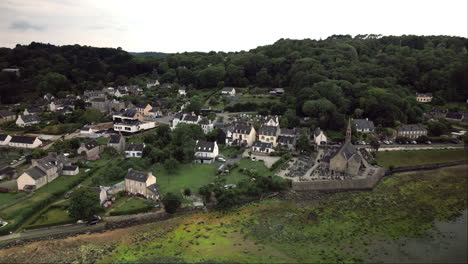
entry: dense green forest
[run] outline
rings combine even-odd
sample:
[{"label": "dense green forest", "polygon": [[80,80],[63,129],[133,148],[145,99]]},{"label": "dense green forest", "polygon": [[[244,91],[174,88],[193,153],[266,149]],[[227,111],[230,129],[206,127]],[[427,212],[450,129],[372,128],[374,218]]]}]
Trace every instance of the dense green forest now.
[{"label": "dense green forest", "polygon": [[287,91],[280,104],[248,105],[238,105],[230,108],[235,109],[257,108],[267,112],[286,115],[288,126],[296,125],[298,116],[310,116],[319,125],[333,129],[344,127],[345,116],[370,117],[378,124],[393,125],[397,122],[418,122],[424,107],[414,101],[414,92],[431,92],[435,96],[433,104],[442,104],[447,101],[465,101],[468,97],[468,39],[460,37],[436,36],[394,36],[358,35],[354,37],[347,35],[334,35],[324,40],[299,40],[281,39],[271,45],[263,46],[248,51],[234,52],[191,52],[153,56],[134,56],[120,49],[98,48],[77,45],[60,47],[47,44],[33,43],[27,46],[19,45],[13,49],[0,48],[0,68],[17,67],[21,70],[21,77],[6,73],[0,73],[0,94],[2,103],[11,103],[34,98],[47,92],[58,94],[71,91],[80,92],[86,89],[97,89],[107,85],[134,83],[150,77],[156,72],[161,83],[172,82],[198,89],[203,88],[217,88],[225,86],[244,87],[284,87]]}]

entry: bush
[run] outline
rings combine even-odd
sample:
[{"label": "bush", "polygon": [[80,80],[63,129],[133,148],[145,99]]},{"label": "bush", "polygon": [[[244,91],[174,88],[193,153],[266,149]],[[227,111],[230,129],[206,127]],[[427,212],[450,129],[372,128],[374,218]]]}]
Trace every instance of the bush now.
[{"label": "bush", "polygon": [[164,197],[162,201],[162,202],[164,205],[166,212],[171,213],[169,214],[175,213],[180,206],[181,204],[181,202],[180,197],[172,193],[167,193]]},{"label": "bush", "polygon": [[144,207],[139,208],[135,208],[124,210],[114,211],[110,212],[110,216],[127,215],[131,214],[135,214],[142,213],[150,211],[153,207],[153,205],[151,204],[149,204]]}]

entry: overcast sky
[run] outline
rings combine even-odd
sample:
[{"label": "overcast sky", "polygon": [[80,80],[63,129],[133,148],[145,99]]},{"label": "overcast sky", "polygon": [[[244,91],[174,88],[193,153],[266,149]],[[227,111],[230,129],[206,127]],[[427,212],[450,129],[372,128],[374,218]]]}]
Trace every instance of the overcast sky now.
[{"label": "overcast sky", "polygon": [[13,47],[17,44],[28,44],[33,41],[49,43],[58,45],[77,44],[101,47],[120,47],[128,51],[151,51],[172,52],[195,51],[233,51],[248,50],[261,45],[271,44],[281,38],[303,39],[308,38],[314,39],[325,38],[334,34],[367,34],[400,35],[406,34],[467,36],[467,0],[310,0],[306,1],[292,0],[164,0],[27,0],[0,0],[0,47]]}]

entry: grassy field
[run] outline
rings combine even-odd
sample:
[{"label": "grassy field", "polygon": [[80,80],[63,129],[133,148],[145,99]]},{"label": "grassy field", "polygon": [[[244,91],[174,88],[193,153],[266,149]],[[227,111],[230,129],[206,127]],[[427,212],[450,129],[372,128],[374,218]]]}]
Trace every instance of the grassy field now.
[{"label": "grassy field", "polygon": [[238,99],[237,103],[244,103],[248,102],[257,103],[265,103],[280,102],[279,97],[273,97],[269,95],[259,95],[243,94],[239,100]]},{"label": "grassy field", "polygon": [[439,163],[460,161],[464,161],[468,160],[468,151],[465,149],[459,148],[461,149],[447,149],[425,150],[413,150],[391,151],[378,151],[376,159],[379,165],[383,166],[388,169],[391,166],[396,167],[404,167],[411,166],[432,164]]},{"label": "grassy field", "polygon": [[124,201],[116,205],[112,211],[116,213],[121,212],[126,212],[126,211],[135,209],[144,208],[148,206],[148,204],[153,204],[154,206],[154,202],[152,201],[147,200],[135,197],[125,197]]},{"label": "grassy field", "polygon": [[68,124],[62,124],[50,125],[43,128],[38,131],[41,133],[58,135],[57,134],[69,133],[73,132],[78,129],[82,127],[82,124],[78,123],[70,123]]},{"label": "grassy field", "polygon": [[[211,183],[217,178],[217,168],[222,164],[217,162],[212,164],[183,164],[172,174],[168,172],[159,164],[153,167],[153,173],[156,177],[161,189],[162,193],[172,192],[177,193],[186,188],[190,188],[192,192],[196,193],[201,186]],[[269,172],[268,168],[266,168],[262,162],[255,162],[248,159],[244,159],[239,162],[239,166],[227,175],[219,176],[226,179],[227,184],[233,183],[234,184],[243,179],[248,178],[238,171],[242,168],[254,169],[263,175]]]},{"label": "grassy field", "polygon": [[19,192],[21,193],[0,193],[0,205],[3,205],[15,200],[22,197],[26,195],[26,193]]},{"label": "grassy field", "polygon": [[27,229],[32,229],[42,227],[47,225],[48,226],[64,224],[73,222],[73,220],[68,214],[66,210],[58,208],[51,208],[47,210],[42,214],[31,224],[27,226]]},{"label": "grassy field", "polygon": [[245,148],[241,147],[237,147],[222,145],[220,145],[220,154],[221,154],[225,157],[230,158],[234,158],[238,155],[243,153],[245,150]]}]

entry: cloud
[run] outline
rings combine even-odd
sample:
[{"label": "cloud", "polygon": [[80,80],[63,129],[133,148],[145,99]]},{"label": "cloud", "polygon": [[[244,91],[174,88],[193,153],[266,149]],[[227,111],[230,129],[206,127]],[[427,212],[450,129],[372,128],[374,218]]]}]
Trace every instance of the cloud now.
[{"label": "cloud", "polygon": [[36,25],[32,24],[27,21],[22,20],[18,20],[12,22],[9,28],[15,31],[25,31],[30,30],[37,31],[41,31],[45,30],[45,27],[40,25]]}]

